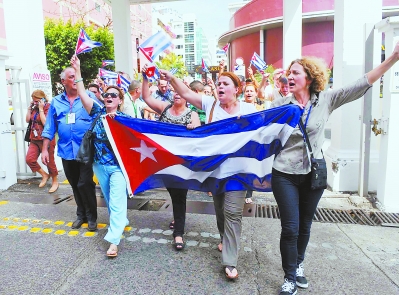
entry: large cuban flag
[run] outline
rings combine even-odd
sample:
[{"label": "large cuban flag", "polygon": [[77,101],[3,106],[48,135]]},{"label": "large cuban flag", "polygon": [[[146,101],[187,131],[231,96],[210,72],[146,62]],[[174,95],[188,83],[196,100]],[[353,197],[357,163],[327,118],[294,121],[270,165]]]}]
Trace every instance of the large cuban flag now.
[{"label": "large cuban flag", "polygon": [[127,181],[129,193],[134,194],[150,189],[162,187],[185,188],[217,194],[228,191],[241,190],[271,191],[271,172],[274,159],[284,145],[299,121],[302,111],[297,105],[288,105],[236,118],[231,118],[215,122],[190,130],[183,126],[152,121],[119,117],[112,119],[107,116],[103,118],[106,131],[111,144]]}]

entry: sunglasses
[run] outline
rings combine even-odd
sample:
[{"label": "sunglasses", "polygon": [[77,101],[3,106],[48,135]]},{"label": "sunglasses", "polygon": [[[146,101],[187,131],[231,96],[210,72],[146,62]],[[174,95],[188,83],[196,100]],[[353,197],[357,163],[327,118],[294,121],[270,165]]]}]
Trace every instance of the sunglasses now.
[{"label": "sunglasses", "polygon": [[109,93],[105,92],[101,94],[103,98],[106,98],[110,96],[110,97],[114,98],[118,97],[118,94],[116,93]]}]

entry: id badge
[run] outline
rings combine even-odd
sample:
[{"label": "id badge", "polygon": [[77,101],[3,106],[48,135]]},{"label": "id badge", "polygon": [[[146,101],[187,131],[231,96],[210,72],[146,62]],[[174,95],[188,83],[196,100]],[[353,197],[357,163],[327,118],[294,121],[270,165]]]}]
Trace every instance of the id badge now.
[{"label": "id badge", "polygon": [[33,130],[33,133],[36,138],[38,136],[38,132],[35,130]]},{"label": "id badge", "polygon": [[75,122],[75,113],[69,113],[66,118],[66,123],[69,124],[74,124]]}]

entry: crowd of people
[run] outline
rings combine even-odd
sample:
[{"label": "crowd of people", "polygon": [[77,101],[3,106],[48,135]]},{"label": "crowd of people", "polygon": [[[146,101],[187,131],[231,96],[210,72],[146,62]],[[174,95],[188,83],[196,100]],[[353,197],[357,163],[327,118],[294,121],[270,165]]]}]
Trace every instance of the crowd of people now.
[{"label": "crowd of people", "polygon": [[[77,229],[87,222],[89,231],[97,231],[97,209],[93,169],[99,181],[109,213],[110,224],[104,239],[110,243],[106,256],[113,257],[118,256],[118,247],[124,227],[129,223],[127,216],[127,182],[105,132],[103,122],[105,116],[112,118],[120,116],[152,120],[185,126],[189,129],[198,128],[202,125],[232,117],[237,117],[288,104],[296,105],[303,110],[301,119],[310,142],[314,158],[323,159],[322,147],[325,124],[328,118],[335,109],[359,98],[399,60],[399,42],[393,52],[384,62],[356,81],[338,89],[324,91],[328,78],[326,64],[319,58],[305,57],[292,61],[286,71],[278,69],[271,73],[263,73],[260,85],[254,77],[252,69],[248,69],[248,79],[221,70],[216,82],[211,79],[200,81],[181,80],[165,70],[159,70],[160,76],[156,89],[149,85],[146,75],[147,65],[143,67],[143,82],[132,80],[126,93],[116,86],[89,84],[85,87],[80,68],[80,61],[75,55],[71,59],[71,66],[63,70],[60,76],[64,92],[54,97],[50,104],[42,91],[33,91],[32,102],[26,114],[26,122],[32,121],[31,140],[26,160],[31,169],[43,176],[39,187],[44,187],[50,176],[53,181],[49,193],[58,189],[57,170],[54,160],[55,134],[58,133],[58,154],[61,158],[65,174],[72,188],[77,206],[76,218],[71,227]],[[272,189],[279,208],[281,223],[280,249],[284,279],[279,295],[297,294],[297,287],[308,288],[308,282],[304,272],[305,253],[309,240],[312,221],[317,205],[323,193],[323,189],[311,189],[310,156],[304,143],[304,135],[300,128],[295,128],[288,141],[274,160],[272,175]],[[243,208],[247,198],[251,197],[252,191],[229,191],[212,196],[216,214],[216,223],[221,239],[218,249],[222,256],[222,263],[226,277],[233,280],[239,277],[238,266]],[[187,189],[167,188],[173,204],[174,249],[181,251],[185,248],[184,235]],[[77,161],[76,156],[84,134],[92,124],[94,135],[94,164],[84,164]],[[42,163],[48,167],[48,173],[36,162],[41,152]]]}]

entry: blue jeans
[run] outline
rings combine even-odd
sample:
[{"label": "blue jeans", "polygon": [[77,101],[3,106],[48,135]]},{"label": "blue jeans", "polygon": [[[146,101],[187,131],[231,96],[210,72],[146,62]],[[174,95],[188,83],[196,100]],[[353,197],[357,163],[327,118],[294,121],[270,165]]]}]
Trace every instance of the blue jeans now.
[{"label": "blue jeans", "polygon": [[318,203],[324,191],[323,189],[315,190],[310,190],[310,173],[305,175],[299,175],[287,174],[273,169],[272,174],[272,188],[274,196],[277,202],[280,214],[282,228],[280,242],[280,250],[282,258],[282,264],[285,274],[285,278],[291,281],[296,281],[296,269],[299,264],[303,262],[305,255],[306,248],[309,242],[311,225]]},{"label": "blue jeans", "polygon": [[103,193],[110,217],[110,224],[106,236],[103,238],[112,244],[119,245],[121,237],[125,227],[129,222],[127,218],[127,184],[124,176],[119,166],[109,165],[102,165],[94,162],[93,167],[94,172],[98,179]]}]

